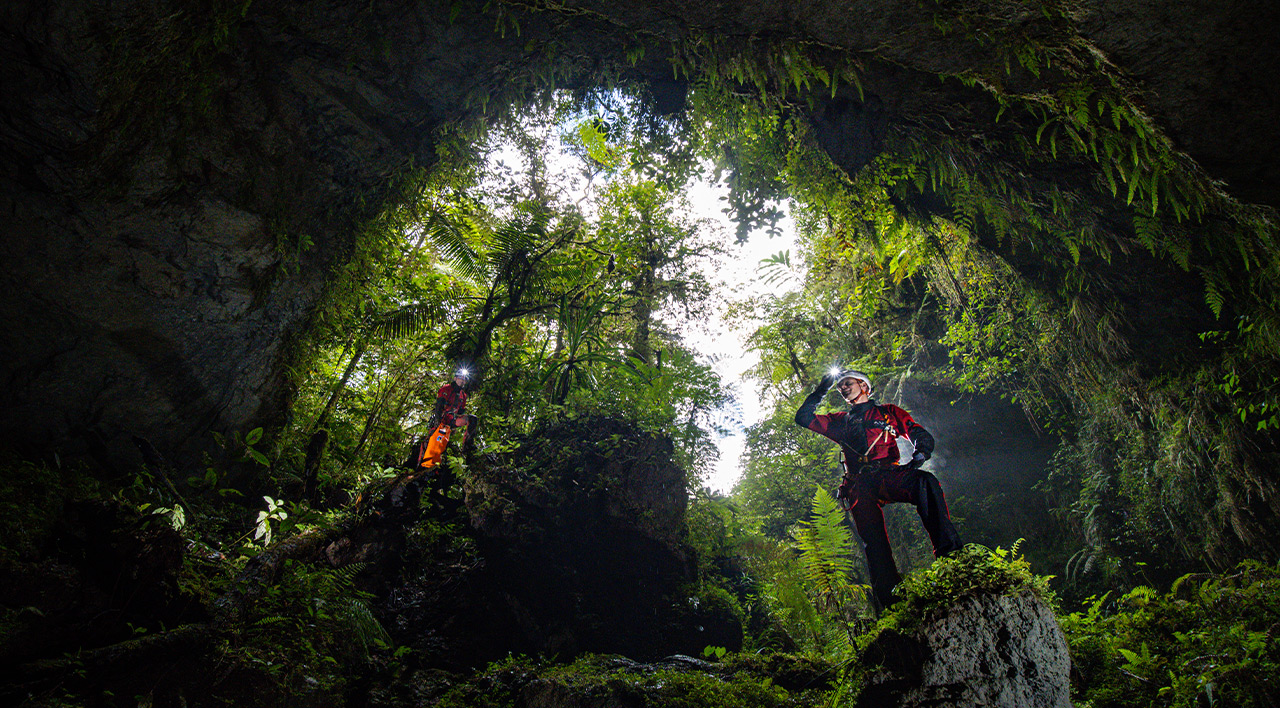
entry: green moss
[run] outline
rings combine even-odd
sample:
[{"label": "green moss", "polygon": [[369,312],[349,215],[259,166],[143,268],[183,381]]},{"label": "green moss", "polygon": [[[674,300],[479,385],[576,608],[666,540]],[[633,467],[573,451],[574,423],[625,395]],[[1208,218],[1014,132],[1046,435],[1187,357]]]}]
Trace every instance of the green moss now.
[{"label": "green moss", "polygon": [[1009,550],[998,548],[994,551],[975,544],[969,544],[959,551],[936,561],[931,567],[909,574],[894,590],[900,601],[886,612],[870,631],[858,637],[854,654],[844,665],[837,690],[836,704],[851,704],[862,690],[868,676],[879,667],[865,660],[867,650],[883,633],[908,634],[941,616],[961,598],[976,595],[1015,595],[1029,591],[1052,607],[1056,607],[1057,599],[1049,588],[1049,577],[1034,575],[1024,557],[1018,554],[1019,541]]},{"label": "green moss", "polygon": [[643,705],[649,708],[747,708],[802,707],[824,705],[828,685],[821,677],[830,673],[831,667],[809,658],[778,655],[728,661],[722,665],[701,669],[694,665],[675,662],[639,664],[620,657],[587,656],[569,664],[557,665],[519,657],[500,662],[444,695],[437,705],[441,708],[510,708],[537,696],[579,696],[594,705]]},{"label": "green moss", "polygon": [[1011,595],[1029,590],[1052,607],[1058,603],[1049,586],[1050,578],[1033,573],[1028,562],[1017,551],[1018,543],[1010,550],[998,548],[994,551],[975,544],[969,544],[959,551],[935,561],[931,567],[909,574],[894,591],[901,600],[881,618],[873,632],[860,638],[859,645],[865,647],[879,630],[892,629],[907,632],[927,622],[951,606],[961,597],[982,594]]},{"label": "green moss", "polygon": [[721,587],[714,585],[705,585],[698,594],[701,608],[706,612],[716,616],[732,618],[740,625],[746,625],[746,615],[741,605],[731,592]]}]

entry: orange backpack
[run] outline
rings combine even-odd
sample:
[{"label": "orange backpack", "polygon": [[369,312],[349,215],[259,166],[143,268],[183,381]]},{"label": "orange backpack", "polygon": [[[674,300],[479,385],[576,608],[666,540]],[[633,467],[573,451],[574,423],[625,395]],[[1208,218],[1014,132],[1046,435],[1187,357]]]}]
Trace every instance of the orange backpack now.
[{"label": "orange backpack", "polygon": [[415,473],[434,468],[440,463],[450,438],[451,428],[447,423],[442,422],[432,433],[428,439],[426,445],[419,445],[420,455],[415,466]]}]

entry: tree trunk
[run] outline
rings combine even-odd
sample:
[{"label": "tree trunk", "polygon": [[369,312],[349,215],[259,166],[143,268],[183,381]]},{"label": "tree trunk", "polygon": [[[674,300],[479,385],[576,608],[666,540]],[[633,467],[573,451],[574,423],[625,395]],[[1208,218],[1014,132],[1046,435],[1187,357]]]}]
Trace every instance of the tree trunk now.
[{"label": "tree trunk", "polygon": [[661,257],[652,251],[652,244],[648,243],[646,249],[643,261],[633,286],[638,298],[634,309],[635,331],[633,336],[632,349],[634,355],[645,363],[651,363],[652,352],[650,344],[651,323],[656,297],[656,270]]},{"label": "tree trunk", "polygon": [[357,346],[348,365],[339,381],[336,385],[319,417],[312,425],[311,429],[323,428],[327,423],[329,417],[332,413],[338,399],[344,390],[356,367],[369,345],[367,341],[361,341]]}]

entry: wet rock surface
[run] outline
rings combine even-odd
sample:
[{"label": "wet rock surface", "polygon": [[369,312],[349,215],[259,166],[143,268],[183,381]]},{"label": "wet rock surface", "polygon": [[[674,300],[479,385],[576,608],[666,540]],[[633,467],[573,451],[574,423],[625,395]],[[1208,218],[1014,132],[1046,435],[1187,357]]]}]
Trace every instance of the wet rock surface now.
[{"label": "wet rock surface", "polygon": [[938,708],[980,706],[1002,708],[1068,708],[1070,661],[1066,640],[1050,608],[1031,593],[1026,591],[1011,596],[989,595],[966,596],[938,612],[937,617],[907,634],[887,629],[861,654],[860,663],[871,668],[856,706],[863,708],[881,707],[912,708],[928,706]]}]

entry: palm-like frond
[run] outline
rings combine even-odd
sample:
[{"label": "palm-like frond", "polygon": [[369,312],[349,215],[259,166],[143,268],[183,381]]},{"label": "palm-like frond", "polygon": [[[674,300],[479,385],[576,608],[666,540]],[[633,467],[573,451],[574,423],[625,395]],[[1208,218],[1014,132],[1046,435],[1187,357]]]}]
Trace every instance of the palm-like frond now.
[{"label": "palm-like frond", "polygon": [[442,319],[443,310],[439,303],[430,304],[412,304],[391,312],[376,316],[369,321],[369,334],[375,338],[385,340],[397,339],[412,336],[433,327]]},{"label": "palm-like frond", "polygon": [[491,236],[492,249],[488,252],[486,257],[491,267],[497,272],[510,272],[528,263],[532,252],[538,244],[545,241],[547,236],[546,219],[536,216],[518,216],[498,224],[493,230]]},{"label": "palm-like frond", "polygon": [[578,349],[588,344],[601,344],[602,340],[595,326],[606,314],[606,310],[613,302],[607,295],[599,295],[575,303],[567,297],[561,297],[558,317],[563,326],[566,348],[572,355],[576,355]]},{"label": "palm-like frond", "polygon": [[795,280],[789,250],[785,250],[760,260],[756,271],[761,274],[764,284],[771,285]]},{"label": "palm-like frond", "polygon": [[481,283],[488,280],[488,274],[481,260],[469,242],[467,236],[468,226],[459,226],[456,219],[440,210],[432,210],[422,224],[422,228],[437,251],[438,257],[461,276],[474,282]]}]

